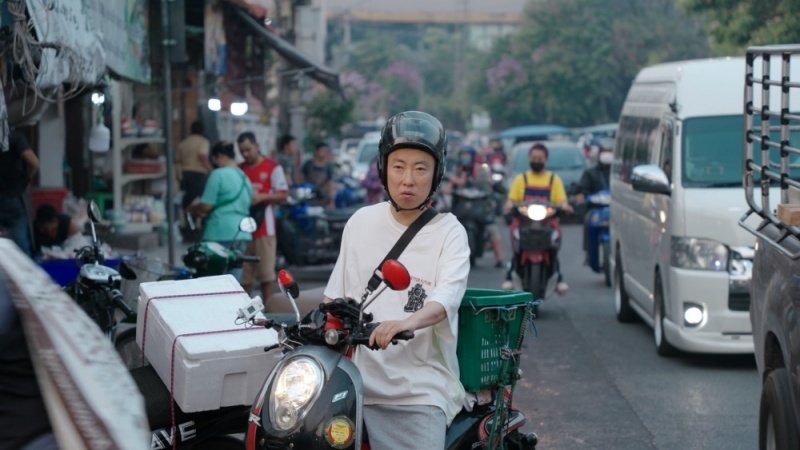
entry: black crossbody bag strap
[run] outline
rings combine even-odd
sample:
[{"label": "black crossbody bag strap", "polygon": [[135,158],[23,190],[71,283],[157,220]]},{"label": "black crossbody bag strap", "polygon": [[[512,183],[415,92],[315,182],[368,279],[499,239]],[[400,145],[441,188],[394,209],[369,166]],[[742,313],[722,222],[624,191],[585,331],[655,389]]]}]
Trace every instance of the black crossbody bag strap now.
[{"label": "black crossbody bag strap", "polygon": [[391,259],[397,259],[408,245],[416,234],[431,220],[439,213],[434,207],[429,207],[407,228],[395,244],[375,270],[368,283],[367,289],[372,293],[380,284],[383,280],[378,274],[384,261]]}]

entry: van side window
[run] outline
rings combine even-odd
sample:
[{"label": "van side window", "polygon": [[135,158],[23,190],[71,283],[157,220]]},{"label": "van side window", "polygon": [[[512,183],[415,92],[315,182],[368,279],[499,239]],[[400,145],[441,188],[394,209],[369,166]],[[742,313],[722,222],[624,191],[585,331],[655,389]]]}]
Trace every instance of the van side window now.
[{"label": "van side window", "polygon": [[616,148],[617,154],[615,158],[615,167],[612,168],[612,174],[621,181],[626,183],[630,183],[630,172],[633,166],[633,157],[636,137],[638,130],[639,121],[635,118],[628,116],[621,116],[620,123],[617,139],[617,144]]},{"label": "van side window", "polygon": [[659,165],[662,169],[671,183],[672,179],[673,143],[673,126],[671,122],[664,122],[661,128],[662,134],[660,158]]},{"label": "van side window", "polygon": [[653,157],[659,137],[659,121],[654,118],[647,117],[641,119],[640,132],[638,136],[634,161],[635,165],[654,164]]}]

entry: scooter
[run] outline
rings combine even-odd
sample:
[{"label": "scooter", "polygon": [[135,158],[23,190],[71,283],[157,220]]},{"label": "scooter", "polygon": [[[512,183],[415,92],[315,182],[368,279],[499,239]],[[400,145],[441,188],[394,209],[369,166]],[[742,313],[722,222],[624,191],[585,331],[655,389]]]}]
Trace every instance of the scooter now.
[{"label": "scooter", "polygon": [[[341,298],[324,303],[301,319],[295,299],[300,291],[289,272],[280,271],[278,277],[280,288],[292,304],[295,315],[285,320],[268,319],[262,322],[251,319],[251,323],[272,328],[278,332],[279,343],[264,350],[280,349],[284,356],[267,377],[252,406],[245,442],[247,450],[289,448],[316,449],[347,449],[364,450],[369,448],[363,420],[363,382],[359,371],[348,357],[357,346],[368,347],[370,335],[378,325],[364,309],[386,289],[406,290],[410,283],[409,273],[398,261],[388,260],[381,265],[382,288],[370,297],[367,291],[361,304],[350,298]],[[510,350],[508,357],[498,362],[503,365],[502,382],[498,381],[494,403],[475,407],[472,411],[459,413],[447,430],[446,449],[534,449],[537,441],[535,434],[523,434],[520,430],[526,419],[523,413],[510,407],[513,387],[517,380],[519,359]],[[394,342],[413,338],[413,333],[405,331],[395,336]],[[530,308],[526,307],[526,314],[530,315]]]},{"label": "scooter", "polygon": [[[548,203],[542,202],[530,202],[518,206],[512,211],[514,219],[511,223],[511,241],[513,253],[512,266],[508,274],[509,279],[512,269],[516,272],[522,282],[523,289],[531,293],[536,300],[544,301],[548,292],[553,291],[557,280],[558,271],[557,262],[557,256],[562,236],[558,217],[562,209]],[[534,310],[538,313],[538,307]]]},{"label": "scooter", "polygon": [[361,182],[357,179],[349,175],[341,175],[336,178],[335,183],[337,187],[334,202],[337,209],[342,209],[350,207],[363,205],[366,201],[366,189],[361,186]]},{"label": "scooter", "polygon": [[135,275],[123,261],[119,266],[119,271],[104,265],[104,257],[94,224],[99,222],[100,213],[97,204],[92,201],[87,207],[91,232],[92,244],[75,250],[77,260],[80,265],[80,270],[76,279],[65,286],[64,291],[81,306],[84,311],[91,317],[109,339],[113,341],[117,338],[116,332],[118,324],[123,321],[135,321],[135,313],[125,301],[120,290],[122,279],[135,279]]},{"label": "scooter", "polygon": [[611,286],[610,255],[610,234],[609,230],[610,202],[610,194],[607,190],[603,190],[587,196],[586,201],[589,210],[585,218],[586,236],[586,241],[588,256],[588,262],[590,267],[594,272],[604,274],[605,286]]},{"label": "scooter", "polygon": [[495,200],[490,192],[476,187],[461,187],[452,192],[452,212],[466,230],[470,252],[470,264],[474,265],[477,258],[481,257],[486,246],[485,239],[487,225],[493,222],[495,211]]},{"label": "scooter", "polygon": [[310,201],[316,197],[314,186],[310,184],[296,184],[291,187],[288,194],[286,204],[281,206],[277,223],[278,233],[278,250],[289,265],[304,266],[334,263],[338,257],[342,233],[346,222],[358,207],[354,206],[332,210],[326,210],[322,207],[311,205]]}]

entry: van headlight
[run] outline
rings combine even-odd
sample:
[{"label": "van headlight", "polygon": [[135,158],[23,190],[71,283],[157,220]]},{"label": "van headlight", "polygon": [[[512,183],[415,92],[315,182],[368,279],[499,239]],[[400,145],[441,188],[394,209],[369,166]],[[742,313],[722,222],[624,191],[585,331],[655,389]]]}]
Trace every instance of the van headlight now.
[{"label": "van headlight", "polygon": [[313,359],[301,356],[293,359],[281,368],[273,383],[270,395],[270,421],[277,430],[288,431],[295,427],[306,411],[316,398],[321,390],[323,379],[323,371],[320,365]]},{"label": "van headlight", "polygon": [[723,271],[727,271],[729,256],[729,251],[726,245],[712,239],[675,237],[673,236],[671,242],[671,265],[680,268],[698,270]]}]

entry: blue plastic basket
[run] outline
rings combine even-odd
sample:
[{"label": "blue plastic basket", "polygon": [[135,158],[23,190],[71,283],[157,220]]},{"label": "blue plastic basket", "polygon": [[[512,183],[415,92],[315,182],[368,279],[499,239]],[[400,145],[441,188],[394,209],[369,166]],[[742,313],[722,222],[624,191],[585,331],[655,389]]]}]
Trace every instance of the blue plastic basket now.
[{"label": "blue plastic basket", "polygon": [[[44,269],[56,283],[63,287],[76,279],[80,271],[80,265],[76,259],[72,258],[70,259],[55,259],[38,262],[40,266]],[[110,258],[105,260],[104,265],[115,269],[119,266],[120,258]]]}]

